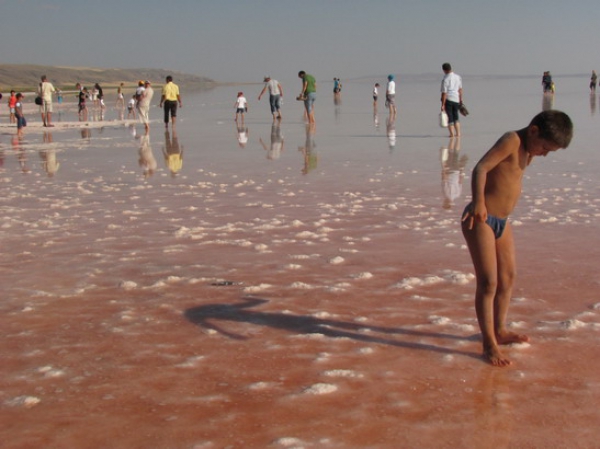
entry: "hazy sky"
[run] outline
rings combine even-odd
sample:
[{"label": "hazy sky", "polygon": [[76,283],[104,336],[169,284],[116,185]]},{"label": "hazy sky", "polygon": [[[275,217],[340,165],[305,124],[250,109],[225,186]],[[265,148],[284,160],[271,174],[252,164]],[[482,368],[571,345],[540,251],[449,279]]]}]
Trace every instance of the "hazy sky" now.
[{"label": "hazy sky", "polygon": [[100,0],[95,2],[68,0],[0,0],[0,63],[29,63],[49,65],[133,68],[163,68],[206,76],[219,81],[261,81],[265,73],[280,79],[294,79],[298,70],[305,70],[320,79],[350,78],[391,73],[401,74],[438,73],[442,62],[449,60],[461,75],[490,74],[539,74],[546,69],[558,74],[587,73],[600,68],[600,41],[597,30],[600,25],[600,3],[590,0],[295,0]]}]

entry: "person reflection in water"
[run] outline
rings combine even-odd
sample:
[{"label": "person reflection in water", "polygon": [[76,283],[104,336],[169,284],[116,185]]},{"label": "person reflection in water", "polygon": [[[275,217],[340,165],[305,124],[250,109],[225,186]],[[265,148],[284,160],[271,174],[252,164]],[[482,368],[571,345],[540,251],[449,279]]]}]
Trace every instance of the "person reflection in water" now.
[{"label": "person reflection in water", "polygon": [[248,142],[249,138],[249,128],[242,123],[237,123],[236,128],[236,135],[239,147],[241,148],[245,148]]},{"label": "person reflection in water", "polygon": [[314,140],[315,129],[314,126],[308,125],[306,127],[306,134],[305,145],[298,147],[298,151],[301,151],[304,157],[304,166],[302,170],[302,174],[307,174],[311,171],[317,168],[318,158],[316,153],[314,149],[316,146]]},{"label": "person reflection in water", "polygon": [[52,133],[48,132],[43,132],[43,141],[46,147],[47,148],[42,149],[39,154],[42,161],[43,168],[49,177],[53,177],[58,170],[60,166],[57,160],[56,155],[56,151],[53,147],[53,138]]},{"label": "person reflection in water", "polygon": [[17,156],[20,167],[23,174],[27,174],[31,172],[27,164],[28,161],[26,152],[22,146],[23,137],[16,134],[12,136],[12,146],[13,150],[17,153]]},{"label": "person reflection in water", "polygon": [[440,150],[440,160],[442,169],[441,174],[443,196],[444,194],[443,209],[449,209],[454,205],[456,200],[462,195],[462,187],[465,174],[465,167],[468,160],[468,156],[460,154],[460,137],[454,137],[449,140],[448,146],[443,146]]},{"label": "person reflection in water", "polygon": [[165,159],[165,163],[170,172],[173,177],[177,175],[181,171],[183,162],[183,146],[180,147],[176,130],[173,129],[172,136],[168,129],[165,132],[165,145],[163,149],[163,154]]},{"label": "person reflection in water", "polygon": [[149,133],[145,133],[140,139],[139,158],[139,164],[143,170],[143,174],[144,178],[148,178],[152,176],[155,172],[157,168],[157,162],[155,158],[150,144],[150,140]]},{"label": "person reflection in water", "polygon": [[267,153],[267,159],[274,160],[279,159],[284,149],[284,140],[279,122],[274,122],[271,129],[270,148],[266,144],[261,137],[259,140],[264,149]]},{"label": "person reflection in water", "polygon": [[390,114],[386,121],[386,132],[388,139],[388,145],[390,153],[394,151],[396,144],[396,129],[395,120],[397,116]]}]

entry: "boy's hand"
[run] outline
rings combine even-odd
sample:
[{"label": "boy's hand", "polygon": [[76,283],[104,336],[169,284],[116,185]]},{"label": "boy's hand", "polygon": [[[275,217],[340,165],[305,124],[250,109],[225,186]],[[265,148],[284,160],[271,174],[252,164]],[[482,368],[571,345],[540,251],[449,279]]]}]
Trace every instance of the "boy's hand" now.
[{"label": "boy's hand", "polygon": [[472,204],[467,207],[464,213],[462,218],[462,222],[466,222],[467,227],[470,231],[473,227],[476,221],[484,223],[487,219],[487,210],[485,206],[479,206],[477,207]]}]

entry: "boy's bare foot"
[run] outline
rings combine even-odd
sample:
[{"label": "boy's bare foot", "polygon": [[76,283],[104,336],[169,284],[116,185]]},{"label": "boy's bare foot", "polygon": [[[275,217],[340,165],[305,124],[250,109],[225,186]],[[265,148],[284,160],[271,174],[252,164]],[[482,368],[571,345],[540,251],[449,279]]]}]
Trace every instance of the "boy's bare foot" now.
[{"label": "boy's bare foot", "polygon": [[529,338],[527,335],[510,332],[503,332],[496,336],[497,343],[500,345],[507,345],[515,343],[521,343],[528,342]]},{"label": "boy's bare foot", "polygon": [[506,357],[497,349],[484,349],[484,355],[483,353],[484,358],[490,362],[493,366],[500,367],[504,367],[508,366],[512,364],[511,360]]}]

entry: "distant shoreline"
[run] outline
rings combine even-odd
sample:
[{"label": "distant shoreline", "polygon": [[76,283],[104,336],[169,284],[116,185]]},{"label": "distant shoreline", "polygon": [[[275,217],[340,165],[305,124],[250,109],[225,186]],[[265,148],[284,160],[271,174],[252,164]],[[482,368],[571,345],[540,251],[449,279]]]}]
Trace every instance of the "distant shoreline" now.
[{"label": "distant shoreline", "polygon": [[167,75],[172,75],[176,84],[188,90],[194,90],[209,89],[215,87],[218,83],[211,79],[206,77],[164,69],[137,68],[133,69],[64,67],[20,64],[0,64],[0,92],[6,93],[11,90],[20,91],[36,91],[41,75],[46,75],[56,88],[63,90],[73,90],[77,82],[90,87],[97,83],[101,84],[106,89],[116,89],[122,82],[126,88],[134,88],[139,80],[149,80],[154,84],[163,84]]}]

